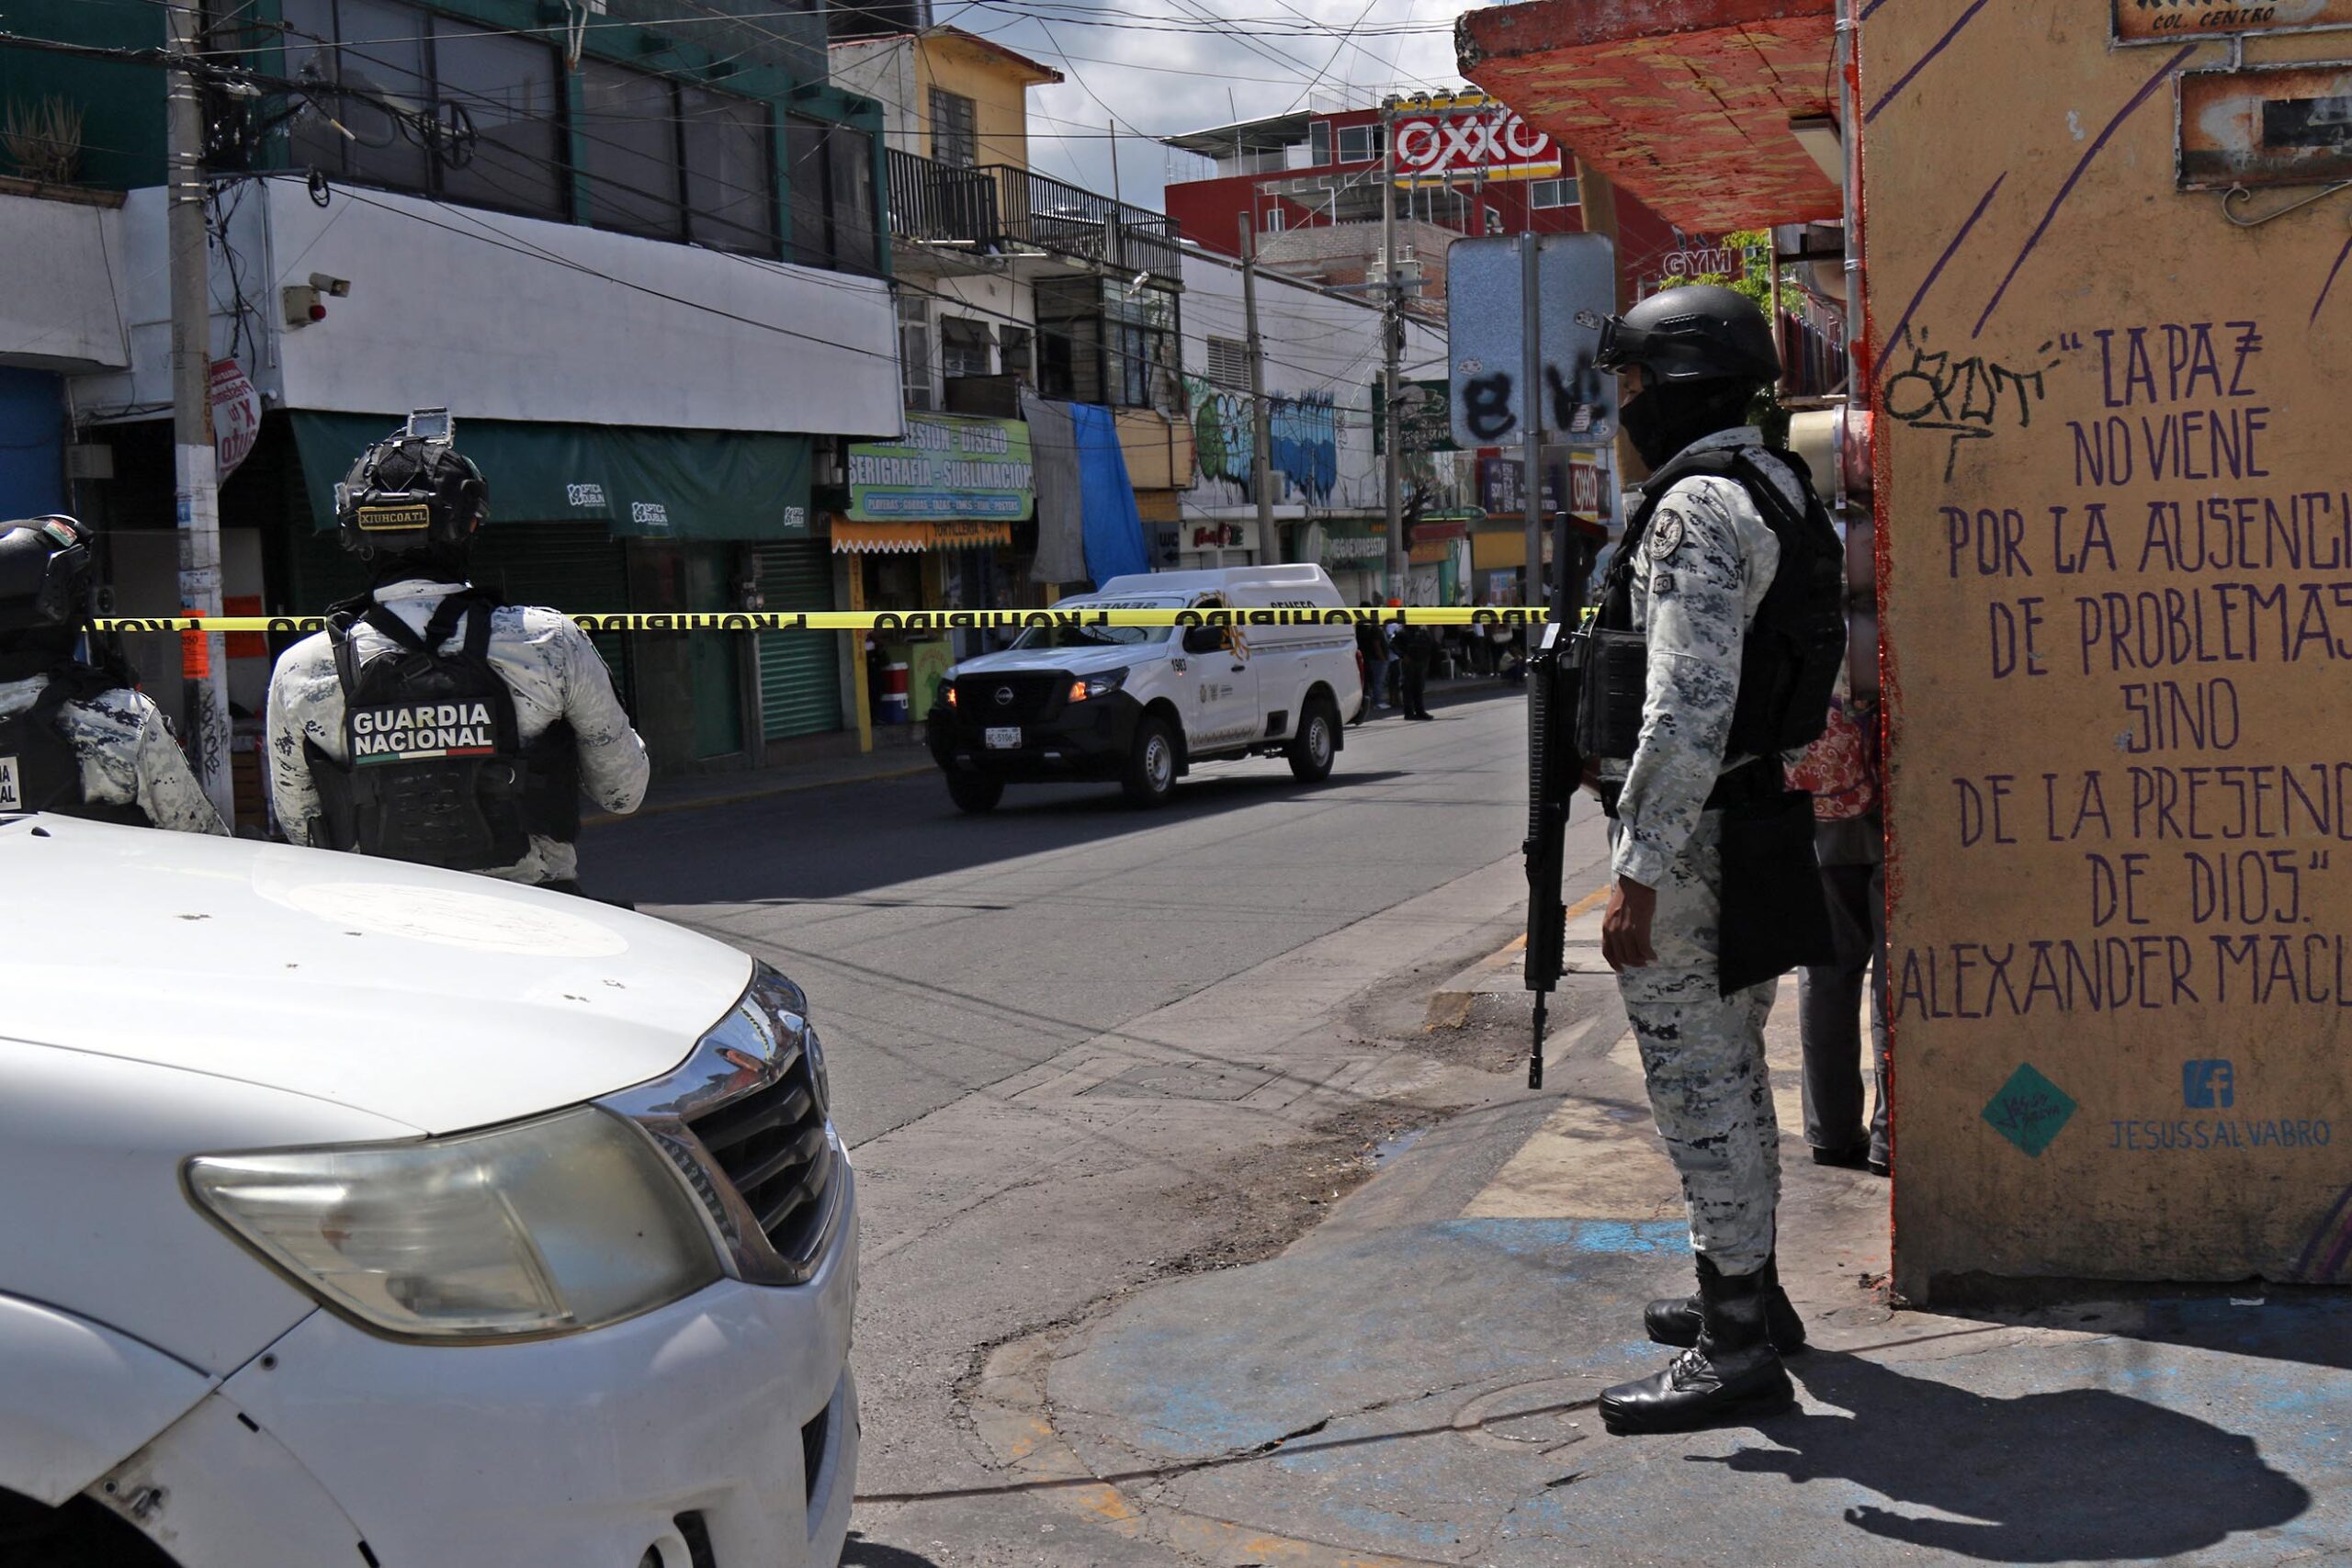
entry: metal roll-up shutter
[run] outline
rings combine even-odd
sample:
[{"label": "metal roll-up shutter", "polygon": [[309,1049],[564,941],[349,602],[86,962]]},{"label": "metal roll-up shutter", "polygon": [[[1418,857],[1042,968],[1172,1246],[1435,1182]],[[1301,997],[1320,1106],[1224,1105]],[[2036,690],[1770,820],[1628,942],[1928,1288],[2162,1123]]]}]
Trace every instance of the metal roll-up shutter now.
[{"label": "metal roll-up shutter", "polygon": [[[626,612],[629,607],[625,547],[609,535],[604,523],[519,523],[503,525],[493,522],[476,534],[471,558],[473,581],[502,592],[511,604],[548,605],[570,615]],[[593,633],[591,638],[607,665],[623,705],[634,715],[633,685],[627,637],[619,633]]]},{"label": "metal roll-up shutter", "polygon": [[[836,634],[803,631],[758,634],[758,650],[763,734],[769,740],[840,729],[842,721]],[[827,540],[820,539],[764,544],[756,548],[760,584],[767,607],[775,612],[832,609],[832,563]]]}]

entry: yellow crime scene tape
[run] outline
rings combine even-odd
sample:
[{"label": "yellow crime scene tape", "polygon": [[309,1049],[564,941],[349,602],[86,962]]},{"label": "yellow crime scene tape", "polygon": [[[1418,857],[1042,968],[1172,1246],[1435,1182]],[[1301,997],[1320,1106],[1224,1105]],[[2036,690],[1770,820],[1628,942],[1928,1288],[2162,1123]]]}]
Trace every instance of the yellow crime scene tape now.
[{"label": "yellow crime scene tape", "polygon": [[[704,612],[572,615],[573,623],[588,632],[659,631],[776,632],[791,630],[929,632],[965,629],[1010,630],[1102,627],[1243,627],[1386,625],[1503,626],[1540,626],[1550,621],[1547,610],[1523,607],[1421,606],[1418,607],[1113,608],[906,611]],[[95,618],[92,629],[113,633],[308,633],[325,629],[324,616],[175,615]]]}]

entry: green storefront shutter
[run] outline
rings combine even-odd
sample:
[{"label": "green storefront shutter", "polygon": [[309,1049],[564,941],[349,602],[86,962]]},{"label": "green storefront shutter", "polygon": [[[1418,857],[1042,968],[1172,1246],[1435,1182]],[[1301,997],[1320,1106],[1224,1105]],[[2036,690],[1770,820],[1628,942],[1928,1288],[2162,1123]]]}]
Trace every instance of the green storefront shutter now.
[{"label": "green storefront shutter", "polygon": [[[626,612],[628,608],[627,564],[623,545],[610,536],[604,523],[518,523],[503,525],[494,520],[476,534],[471,560],[473,581],[501,592],[512,604],[546,605],[571,615]],[[594,633],[591,637],[611,671],[624,706],[635,712],[626,639],[620,633]]]},{"label": "green storefront shutter", "polygon": [[[838,670],[838,633],[791,631],[758,635],[762,724],[764,739],[772,740],[839,729],[843,721]],[[832,567],[828,540],[820,539],[759,546],[756,552],[761,586],[769,610],[832,609]]]}]

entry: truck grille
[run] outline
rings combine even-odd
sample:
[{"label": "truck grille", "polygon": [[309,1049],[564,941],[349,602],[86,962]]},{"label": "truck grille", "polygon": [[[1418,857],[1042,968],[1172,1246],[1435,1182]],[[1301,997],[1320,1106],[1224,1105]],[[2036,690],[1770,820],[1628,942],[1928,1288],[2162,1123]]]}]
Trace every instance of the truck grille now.
[{"label": "truck grille", "polygon": [[961,677],[956,683],[957,717],[968,727],[1026,723],[1043,717],[1058,707],[1072,678],[1065,674],[1040,672],[995,674],[977,673]]},{"label": "truck grille", "polygon": [[686,1123],[716,1166],[735,1187],[757,1225],[777,1253],[788,1259],[801,1257],[822,1224],[829,1207],[823,1201],[833,1174],[834,1156],[806,1051],[797,1051],[784,1071],[766,1084],[691,1120]]}]

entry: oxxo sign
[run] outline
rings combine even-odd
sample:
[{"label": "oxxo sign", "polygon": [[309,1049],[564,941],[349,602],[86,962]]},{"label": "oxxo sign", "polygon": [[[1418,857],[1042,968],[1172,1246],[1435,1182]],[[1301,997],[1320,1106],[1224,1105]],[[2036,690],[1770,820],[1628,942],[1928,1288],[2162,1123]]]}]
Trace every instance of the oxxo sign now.
[{"label": "oxxo sign", "polygon": [[1546,135],[1528,125],[1519,114],[1498,104],[1399,114],[1393,123],[1397,183],[1407,185],[1433,182],[1478,173],[1488,178],[1532,178],[1559,175],[1564,164],[1557,145]]}]

